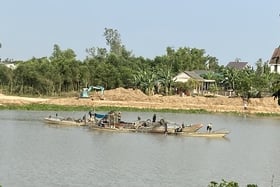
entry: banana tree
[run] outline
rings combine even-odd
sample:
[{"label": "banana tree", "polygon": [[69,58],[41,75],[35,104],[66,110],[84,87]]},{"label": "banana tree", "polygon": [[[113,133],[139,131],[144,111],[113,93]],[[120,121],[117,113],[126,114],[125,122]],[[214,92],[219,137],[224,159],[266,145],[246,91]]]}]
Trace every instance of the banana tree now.
[{"label": "banana tree", "polygon": [[171,93],[171,89],[175,82],[173,79],[174,77],[172,71],[172,67],[170,66],[164,66],[158,70],[158,78],[160,83],[161,81],[161,83],[164,87],[165,96],[166,95],[170,95]]},{"label": "banana tree", "polygon": [[224,73],[223,71],[225,79],[228,81],[229,85],[230,88],[234,90],[235,90],[235,87],[236,81],[238,77],[238,71],[235,69],[231,68],[228,68],[224,69]]},{"label": "banana tree", "polygon": [[147,70],[139,68],[138,73],[134,75],[134,82],[135,86],[141,90],[145,93],[149,95],[152,95],[154,91],[154,87],[156,82],[156,75],[153,71],[149,70]]}]

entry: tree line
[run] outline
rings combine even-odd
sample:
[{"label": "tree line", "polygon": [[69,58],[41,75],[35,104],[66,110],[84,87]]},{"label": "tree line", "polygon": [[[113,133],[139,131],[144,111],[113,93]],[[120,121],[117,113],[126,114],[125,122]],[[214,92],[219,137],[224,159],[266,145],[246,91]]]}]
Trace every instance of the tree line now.
[{"label": "tree line", "polygon": [[105,38],[108,48],[104,48],[94,47],[85,49],[88,55],[83,61],[77,60],[75,52],[71,49],[62,50],[56,43],[53,47],[53,51],[50,57],[33,58],[26,61],[8,61],[17,65],[15,69],[8,68],[4,64],[0,65],[0,88],[2,92],[7,94],[28,95],[51,96],[59,96],[66,93],[78,93],[82,88],[94,85],[103,86],[106,90],[120,87],[129,88],[136,88],[141,90],[148,95],[155,93],[167,95],[173,94],[174,88],[179,87],[185,90],[190,90],[194,88],[197,83],[195,80],[184,83],[175,82],[173,79],[178,73],[188,70],[208,70],[208,72],[202,76],[206,79],[214,79],[216,82],[211,91],[223,90],[231,88],[241,95],[245,95],[264,92],[274,92],[280,88],[280,75],[276,73],[270,73],[268,62],[263,62],[260,58],[256,63],[256,70],[250,67],[240,70],[219,66],[217,58],[206,54],[205,50],[196,48],[182,47],[175,49],[171,47],[166,47],[166,54],[151,59],[142,57],[137,57],[122,44],[119,32],[115,29],[105,28],[103,35]]}]

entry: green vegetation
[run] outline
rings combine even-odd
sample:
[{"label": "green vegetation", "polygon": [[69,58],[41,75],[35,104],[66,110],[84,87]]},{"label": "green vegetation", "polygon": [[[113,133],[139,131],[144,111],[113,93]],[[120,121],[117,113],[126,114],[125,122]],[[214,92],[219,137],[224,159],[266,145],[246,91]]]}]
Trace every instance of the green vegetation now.
[{"label": "green vegetation", "polygon": [[[223,179],[222,182],[219,183],[215,181],[211,181],[209,185],[207,186],[210,187],[239,187],[238,183],[233,181],[229,181],[229,182]],[[258,185],[254,184],[247,184],[246,187],[258,187]]]},{"label": "green vegetation", "polygon": [[[93,107],[89,106],[76,106],[66,105],[44,104],[27,104],[23,105],[13,104],[7,104],[5,105],[0,105],[0,110],[20,110],[41,111],[91,111],[95,110],[96,111],[110,111],[114,110],[116,111],[137,112],[162,112],[175,113],[196,114],[210,114],[215,112],[211,112],[204,109],[166,109],[160,109],[144,108],[126,107],[104,106]],[[280,114],[278,113],[254,113],[254,114],[235,112],[221,112],[221,114],[235,115],[240,116],[240,115],[244,115],[252,117],[275,117],[279,118]],[[214,113],[217,114],[217,112]]]},{"label": "green vegetation", "polygon": [[47,104],[28,104],[22,105],[12,104],[8,104],[6,105],[0,105],[0,110],[25,110],[46,111],[86,111],[90,110],[103,111],[109,111],[113,110],[124,111],[131,111],[135,112],[139,111],[154,112],[165,112],[184,113],[210,113],[205,110],[201,109],[180,110],[174,109],[158,109],[144,108],[124,107],[103,106],[96,107],[84,106],[59,105]]}]

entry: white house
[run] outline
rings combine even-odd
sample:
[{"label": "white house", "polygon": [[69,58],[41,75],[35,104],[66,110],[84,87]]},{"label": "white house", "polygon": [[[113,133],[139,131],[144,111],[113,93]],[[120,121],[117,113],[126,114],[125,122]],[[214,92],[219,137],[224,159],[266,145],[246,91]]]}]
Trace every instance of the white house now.
[{"label": "white house", "polygon": [[16,67],[17,66],[13,63],[6,63],[0,62],[0,66],[1,64],[4,65],[9,68],[14,70]]},{"label": "white house", "polygon": [[205,73],[207,73],[207,71],[201,70],[202,71],[198,70],[194,71],[185,71],[180,73],[172,79],[176,82],[182,82],[184,83],[191,79],[192,79],[199,83],[193,91],[195,93],[202,94],[209,91],[210,85],[215,83],[215,80],[209,80],[205,79],[200,76],[201,75]]},{"label": "white house", "polygon": [[270,68],[270,72],[280,73],[280,59],[279,61],[280,55],[280,45],[279,47],[275,49],[269,62]]}]

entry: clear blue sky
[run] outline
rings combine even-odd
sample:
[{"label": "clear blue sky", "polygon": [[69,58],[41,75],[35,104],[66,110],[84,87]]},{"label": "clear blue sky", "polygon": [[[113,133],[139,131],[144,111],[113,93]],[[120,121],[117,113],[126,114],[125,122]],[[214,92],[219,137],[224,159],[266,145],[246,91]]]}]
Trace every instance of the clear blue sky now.
[{"label": "clear blue sky", "polygon": [[122,43],[137,56],[141,56],[152,59],[156,56],[164,55],[167,45],[176,48],[183,47],[205,49],[206,54],[217,57],[221,66],[240,57],[241,61],[246,61],[253,65],[260,57],[264,61],[269,60],[274,49],[280,45],[280,0],[257,1],[253,0],[233,0],[229,1],[221,0],[143,0],[139,1],[127,0],[34,0],[2,0],[0,12],[0,41],[2,45],[0,52],[0,59],[8,58],[16,60],[27,60],[33,57],[39,58],[51,56],[54,44],[58,44],[63,50],[70,48],[74,50],[78,59],[83,60],[87,54],[84,49],[92,47],[107,47],[103,33],[105,27],[117,29],[121,35]]}]

